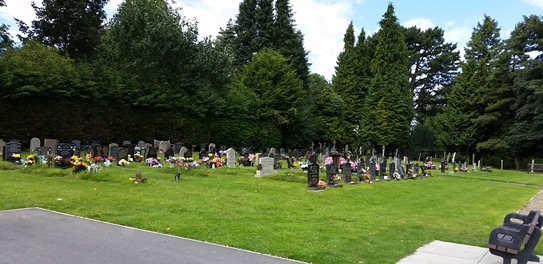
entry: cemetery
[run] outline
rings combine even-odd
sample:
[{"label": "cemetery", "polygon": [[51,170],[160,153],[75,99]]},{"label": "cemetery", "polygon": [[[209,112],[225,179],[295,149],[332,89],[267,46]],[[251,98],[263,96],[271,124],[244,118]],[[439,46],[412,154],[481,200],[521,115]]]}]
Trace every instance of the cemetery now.
[{"label": "cemetery", "polygon": [[[410,160],[397,154],[385,155],[374,150],[349,152],[347,147],[339,151],[334,148],[288,150],[271,148],[262,150],[247,147],[237,148],[201,143],[200,149],[160,140],[150,143],[131,144],[127,142],[104,144],[97,140],[85,143],[75,140],[69,143],[46,139],[43,145],[33,138],[29,145],[10,140],[3,146],[0,173],[4,187],[0,193],[8,198],[1,203],[0,210],[39,207],[118,224],[240,248],[312,263],[395,263],[431,241],[438,240],[490,248],[491,253],[507,259],[534,260],[534,254],[543,254],[543,247],[538,244],[540,233],[539,211],[524,215],[516,213],[515,218],[526,219],[526,232],[512,233],[509,220],[498,226],[505,216],[522,208],[543,186],[542,178],[534,164],[534,172],[495,169],[490,171],[480,162],[462,162],[455,160],[455,153],[446,153],[441,157],[427,157],[423,160]],[[508,236],[526,240],[525,244],[506,245]],[[493,237],[493,233],[508,234]]]}]

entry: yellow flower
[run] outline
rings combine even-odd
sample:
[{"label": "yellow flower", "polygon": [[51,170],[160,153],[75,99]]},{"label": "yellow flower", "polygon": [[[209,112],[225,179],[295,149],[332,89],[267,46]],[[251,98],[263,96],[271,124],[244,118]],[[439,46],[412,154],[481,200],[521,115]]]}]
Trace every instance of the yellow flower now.
[{"label": "yellow flower", "polygon": [[12,156],[14,158],[21,158],[21,154],[19,153],[13,153]]}]

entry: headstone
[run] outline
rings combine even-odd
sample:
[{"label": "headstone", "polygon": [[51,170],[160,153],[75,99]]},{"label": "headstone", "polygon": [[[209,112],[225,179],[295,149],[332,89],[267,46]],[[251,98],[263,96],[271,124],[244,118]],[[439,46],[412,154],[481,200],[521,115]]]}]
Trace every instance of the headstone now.
[{"label": "headstone", "polygon": [[56,147],[56,155],[60,156],[64,159],[71,158],[74,154],[74,149],[72,144],[70,143],[58,143]]},{"label": "headstone", "polygon": [[440,166],[441,172],[441,173],[445,173],[445,160],[443,159],[442,158]]},{"label": "headstone", "polygon": [[36,151],[35,151],[38,156],[41,156],[46,157],[50,154],[52,154],[52,149],[46,146],[42,146],[38,148],[37,147]]},{"label": "headstone", "polygon": [[212,143],[210,143],[208,147],[208,152],[215,153],[216,151],[216,144]]},{"label": "headstone", "polygon": [[285,150],[286,149],[282,148],[281,147],[279,155],[282,156],[286,155],[285,154]]},{"label": "headstone", "polygon": [[123,147],[124,145],[128,145],[131,144],[131,141],[126,140],[122,142]]},{"label": "headstone", "polygon": [[72,140],[72,145],[74,148],[74,155],[78,157],[80,157],[81,153],[81,141],[79,140]]},{"label": "headstone", "polygon": [[164,153],[169,147],[170,145],[169,141],[161,141],[159,144],[159,151],[160,153]]},{"label": "headstone", "polygon": [[325,188],[318,185],[320,180],[319,173],[319,167],[317,163],[316,162],[316,157],[314,156],[313,155],[308,166],[308,172],[307,176],[308,180],[308,185],[307,189],[313,190],[318,189],[323,189]]},{"label": "headstone", "polygon": [[175,153],[173,148],[169,147],[164,153],[164,160],[166,160],[170,158],[170,157],[174,157],[174,153]]},{"label": "headstone", "polygon": [[342,164],[342,174],[343,172],[344,183],[349,184],[354,184],[357,183],[352,181],[352,176],[351,165],[349,161],[346,161],[346,162]]},{"label": "headstone", "polygon": [[[2,150],[3,156],[3,160],[6,161],[15,163],[19,163],[21,159],[21,142],[11,141],[4,144],[3,151]],[[19,155],[18,159],[17,157],[13,157],[14,154]]]},{"label": "headstone", "polygon": [[399,165],[398,167],[397,165],[398,170],[398,174],[399,173],[401,178],[404,178],[405,176],[405,172],[403,166]]},{"label": "headstone", "polygon": [[390,162],[392,163],[389,163],[389,170],[390,178],[393,178],[394,176],[395,171],[396,167],[395,163],[394,162]]},{"label": "headstone", "polygon": [[46,146],[52,149],[53,150],[55,155],[57,154],[56,151],[56,146],[58,142],[56,139],[44,139],[44,146]]},{"label": "headstone", "polygon": [[190,151],[186,148],[187,147],[182,146],[179,151],[179,156],[181,157],[185,157],[186,153]]},{"label": "headstone", "polygon": [[110,143],[109,146],[110,152],[112,148],[120,146],[116,143]]},{"label": "headstone", "polygon": [[277,152],[275,148],[270,148],[269,152],[268,153],[275,155],[277,154]]},{"label": "headstone", "polygon": [[382,161],[380,164],[380,178],[381,180],[385,179],[386,173],[386,161]]},{"label": "headstone", "polygon": [[418,175],[419,173],[419,165],[418,163],[414,163],[413,165],[413,169],[414,173]]},{"label": "headstone", "polygon": [[116,156],[113,156],[114,159],[116,164],[119,165],[119,161],[123,159],[127,161],[128,161],[128,152],[126,148],[122,147],[118,147],[117,149]]},{"label": "headstone", "polygon": [[155,148],[159,148],[159,145],[161,141],[159,140],[154,139],[154,142],[153,147]]},{"label": "headstone", "polygon": [[205,143],[201,143],[200,146],[200,151],[201,153],[206,151],[206,144]]},{"label": "headstone", "polygon": [[332,163],[333,164],[328,164],[325,166],[326,170],[326,184],[330,187],[337,187],[341,185],[338,185],[334,178],[337,177],[337,173],[338,173],[336,166]]},{"label": "headstone", "polygon": [[150,146],[146,147],[145,154],[145,159],[151,158],[155,158],[156,160],[157,156],[157,149],[153,147],[148,147]]},{"label": "headstone", "polygon": [[140,149],[140,150],[144,150],[146,145],[147,144],[143,141],[139,141],[137,145]]},{"label": "headstone", "polygon": [[30,140],[30,152],[34,152],[37,148],[41,146],[41,140],[38,138],[35,137]]},{"label": "headstone", "polygon": [[183,146],[181,142],[178,142],[174,144],[174,151],[175,153],[179,153],[181,149]]},{"label": "headstone", "polygon": [[[118,155],[119,148],[122,148],[116,145],[118,144],[113,145],[111,144],[110,143],[109,156],[110,156],[114,158],[115,160]],[[116,161],[118,161],[117,159]]]},{"label": "headstone", "polygon": [[101,146],[101,152],[100,156],[103,156],[101,157],[106,158],[110,156],[109,153],[109,147],[104,145],[105,146]]},{"label": "headstone", "polygon": [[375,180],[377,173],[376,162],[375,158],[371,158],[369,164],[369,168],[371,180]]},{"label": "headstone", "polygon": [[257,172],[257,176],[264,176],[272,174],[274,174],[274,158],[264,157],[260,159],[260,163],[262,167],[259,174]]},{"label": "headstone", "polygon": [[130,157],[134,157],[136,145],[134,144],[127,144],[122,146],[127,149],[128,154]]},{"label": "headstone", "polygon": [[236,162],[235,157],[236,153],[234,149],[230,148],[226,151],[227,167],[228,167],[232,168],[236,166]]},{"label": "headstone", "polygon": [[0,139],[0,152],[1,150],[2,152],[5,145],[5,141],[4,143],[3,139]]}]

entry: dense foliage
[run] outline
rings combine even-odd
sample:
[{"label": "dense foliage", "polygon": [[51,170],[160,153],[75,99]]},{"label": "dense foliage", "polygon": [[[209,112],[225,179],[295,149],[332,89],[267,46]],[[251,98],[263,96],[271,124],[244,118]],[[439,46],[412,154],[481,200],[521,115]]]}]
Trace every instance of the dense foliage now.
[{"label": "dense foliage", "polygon": [[[19,43],[7,33],[8,26],[0,25],[0,125],[0,138],[26,140],[34,136],[87,141],[94,139],[105,141],[168,139],[193,144],[208,142],[236,146],[303,148],[325,144],[370,150],[385,147],[390,156],[398,149],[403,154],[415,157],[447,152],[458,152],[465,157],[514,159],[518,168],[524,159],[541,156],[543,142],[542,76],[543,69],[543,17],[533,15],[524,17],[508,38],[501,39],[498,22],[487,16],[475,27],[462,61],[455,43],[445,43],[443,29],[436,27],[423,30],[415,27],[405,28],[399,25],[393,5],[389,5],[380,23],[380,30],[371,36],[362,29],[358,34],[351,22],[345,31],[343,50],[338,55],[335,75],[329,80],[310,71],[302,32],[297,28],[289,0],[243,0],[239,6],[239,13],[221,29],[216,39],[198,37],[197,21],[185,19],[183,10],[174,9],[167,0],[125,0],[106,24],[104,9],[107,0],[43,0],[41,6],[32,3],[37,19],[28,25],[20,22]],[[6,3],[0,0],[0,9]]]}]

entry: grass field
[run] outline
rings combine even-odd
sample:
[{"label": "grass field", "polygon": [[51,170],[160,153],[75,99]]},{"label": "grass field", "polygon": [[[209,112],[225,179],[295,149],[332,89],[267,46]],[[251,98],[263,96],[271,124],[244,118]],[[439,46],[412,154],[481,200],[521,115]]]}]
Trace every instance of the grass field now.
[{"label": "grass field", "polygon": [[[383,182],[345,186],[341,188],[328,188],[323,192],[306,191],[306,175],[298,170],[281,169],[278,175],[256,178],[254,168],[225,168],[213,169],[199,168],[181,171],[181,181],[173,181],[177,168],[151,168],[135,162],[128,167],[103,168],[99,174],[83,173],[72,175],[71,170],[64,170],[38,165],[22,168],[0,161],[0,209],[39,207],[113,223],[221,244],[314,263],[394,263],[413,252],[419,247],[433,240],[440,240],[484,247],[491,229],[501,224],[505,214],[519,210],[541,189],[535,186],[543,186],[543,176],[511,171],[480,172],[450,175],[432,171],[433,176],[425,179]],[[128,179],[140,170],[149,182],[136,185]],[[543,254],[543,245],[536,248],[536,254]]]}]

